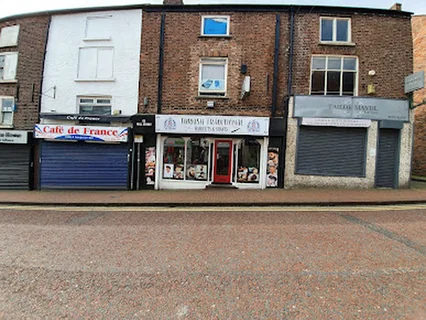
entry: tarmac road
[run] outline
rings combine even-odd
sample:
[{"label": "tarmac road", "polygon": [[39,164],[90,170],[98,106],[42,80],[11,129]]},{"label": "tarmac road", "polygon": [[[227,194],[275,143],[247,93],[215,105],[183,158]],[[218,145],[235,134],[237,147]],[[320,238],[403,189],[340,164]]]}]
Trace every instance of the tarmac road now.
[{"label": "tarmac road", "polygon": [[426,319],[426,205],[403,206],[322,208],[307,207],[187,208],[96,208],[0,206],[0,319],[44,318],[103,319]]}]

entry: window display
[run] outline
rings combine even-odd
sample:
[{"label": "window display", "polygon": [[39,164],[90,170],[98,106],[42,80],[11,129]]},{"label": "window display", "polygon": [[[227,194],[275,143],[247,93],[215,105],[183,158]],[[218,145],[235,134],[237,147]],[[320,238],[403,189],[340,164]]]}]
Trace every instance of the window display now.
[{"label": "window display", "polygon": [[187,169],[186,174],[186,180],[207,180],[208,165],[209,153],[209,144],[207,140],[202,138],[192,138],[187,141],[186,165]]},{"label": "window display", "polygon": [[185,143],[184,139],[180,138],[169,138],[164,141],[164,156],[163,165],[164,163],[163,172],[163,178],[181,180],[183,180],[183,173],[184,157]]},{"label": "window display", "polygon": [[269,148],[268,151],[267,172],[267,177],[266,186],[269,187],[277,187],[278,185],[278,165],[279,149],[277,148]]},{"label": "window display", "polygon": [[149,185],[154,185],[155,183],[155,147],[147,147],[145,150],[145,172],[146,184]]},{"label": "window display", "polygon": [[261,146],[256,140],[252,139],[245,139],[239,144],[238,151],[238,163],[237,178],[237,182],[244,183],[259,183],[260,152]]}]

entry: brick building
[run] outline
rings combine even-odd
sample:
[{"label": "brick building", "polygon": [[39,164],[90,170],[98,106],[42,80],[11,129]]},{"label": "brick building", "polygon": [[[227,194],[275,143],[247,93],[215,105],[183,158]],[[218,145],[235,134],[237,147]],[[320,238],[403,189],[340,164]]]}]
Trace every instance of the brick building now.
[{"label": "brick building", "polygon": [[44,13],[36,15],[27,15],[0,19],[0,188],[12,189],[16,188],[23,189],[31,188],[32,184],[33,141],[32,136],[34,125],[38,121],[43,67],[46,39],[50,17]]},{"label": "brick building", "polygon": [[[426,176],[426,105],[423,105],[416,108],[415,113],[415,132],[414,139],[413,162],[413,166],[412,170],[414,175]],[[413,42],[414,44],[414,72],[422,71],[426,71],[426,14],[412,17]],[[414,104],[419,104],[426,99],[426,89],[415,91],[414,98]]]}]

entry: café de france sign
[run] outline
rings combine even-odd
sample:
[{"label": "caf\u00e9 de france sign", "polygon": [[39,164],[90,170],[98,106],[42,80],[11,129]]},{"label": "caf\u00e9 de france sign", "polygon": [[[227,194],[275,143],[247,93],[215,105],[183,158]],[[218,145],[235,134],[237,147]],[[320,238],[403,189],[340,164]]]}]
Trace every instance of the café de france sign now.
[{"label": "caf\u00e9 de france sign", "polygon": [[228,135],[241,135],[264,136],[269,135],[269,118],[263,117],[249,117],[227,116],[213,116],[191,115],[156,115],[156,132],[161,133],[201,134]]},{"label": "caf\u00e9 de france sign", "polygon": [[409,121],[409,102],[406,100],[388,99],[361,97],[344,97],[312,96],[295,96],[294,111],[294,117],[334,118],[359,119],[382,120]]}]

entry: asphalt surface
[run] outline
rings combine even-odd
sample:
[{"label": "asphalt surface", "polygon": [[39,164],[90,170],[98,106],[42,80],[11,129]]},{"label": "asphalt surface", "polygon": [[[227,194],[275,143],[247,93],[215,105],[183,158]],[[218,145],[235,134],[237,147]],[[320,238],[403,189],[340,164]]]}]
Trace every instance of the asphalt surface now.
[{"label": "asphalt surface", "polygon": [[0,206],[0,319],[55,319],[62,318],[85,319],[375,319],[426,319],[426,205],[403,206],[352,208],[266,207],[228,208],[54,208]]}]

